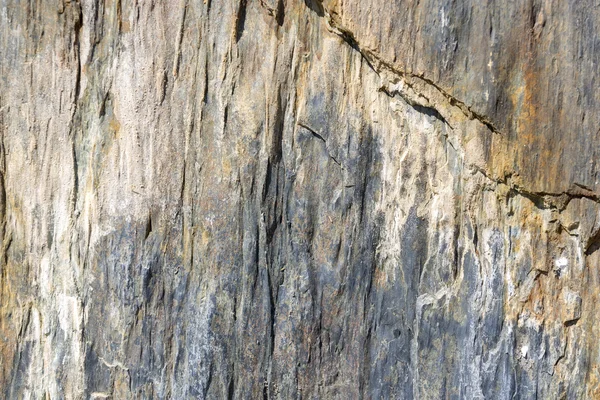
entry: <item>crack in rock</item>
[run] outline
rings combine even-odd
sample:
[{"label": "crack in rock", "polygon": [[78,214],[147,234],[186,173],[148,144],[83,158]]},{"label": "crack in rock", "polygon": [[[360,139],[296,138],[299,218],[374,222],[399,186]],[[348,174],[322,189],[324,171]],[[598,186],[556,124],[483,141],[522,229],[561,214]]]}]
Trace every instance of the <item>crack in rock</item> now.
[{"label": "crack in rock", "polygon": [[323,142],[326,151],[328,156],[341,168],[343,169],[343,167],[341,163],[332,155],[326,140],[323,136],[318,133],[313,129],[304,124],[299,122],[297,125],[302,128],[303,128],[309,132],[317,139]]},{"label": "crack in rock", "polygon": [[[327,9],[321,2],[322,13],[329,31],[337,35],[351,47],[357,51],[373,70],[388,83],[383,85],[379,90],[390,97],[399,96],[417,111],[436,118],[446,124],[452,129],[460,122],[460,114],[464,118],[477,121],[492,133],[505,136],[491,121],[488,117],[477,112],[471,107],[441,88],[438,84],[422,75],[400,70],[391,63],[382,58],[376,51],[366,48],[360,44],[353,32],[347,29],[337,22],[334,13]],[[508,175],[503,178],[496,178],[492,176],[479,166],[471,165],[476,170],[493,183],[506,185],[515,193],[528,198],[540,209],[554,209],[562,212],[567,206],[571,200],[585,198],[600,204],[600,196],[591,189],[583,184],[575,183],[566,191],[556,193],[530,190],[510,181],[512,175]]]},{"label": "crack in rock", "polygon": [[411,80],[415,82],[411,85],[420,84],[436,91],[445,99],[449,106],[458,110],[467,118],[471,120],[477,120],[493,133],[498,134],[503,134],[492,122],[488,117],[477,112],[472,108],[443,89],[432,80],[422,75],[406,71],[402,71],[379,55],[376,51],[366,48],[360,44],[353,33],[339,24],[335,19],[335,13],[332,13],[322,5],[323,13],[329,30],[340,37],[354,49],[359,52],[372,69],[379,75],[383,75],[392,76],[388,80],[393,83],[397,83],[401,80],[410,83]]}]

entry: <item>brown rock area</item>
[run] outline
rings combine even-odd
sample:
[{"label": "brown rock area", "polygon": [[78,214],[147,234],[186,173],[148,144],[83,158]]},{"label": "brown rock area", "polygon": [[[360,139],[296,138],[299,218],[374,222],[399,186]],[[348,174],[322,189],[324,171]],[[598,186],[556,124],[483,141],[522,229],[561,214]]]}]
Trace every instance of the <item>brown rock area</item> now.
[{"label": "brown rock area", "polygon": [[0,0],[0,398],[13,399],[361,399],[600,399],[600,204],[600,90],[600,3],[594,0],[530,0],[514,2],[429,0],[171,0]]}]

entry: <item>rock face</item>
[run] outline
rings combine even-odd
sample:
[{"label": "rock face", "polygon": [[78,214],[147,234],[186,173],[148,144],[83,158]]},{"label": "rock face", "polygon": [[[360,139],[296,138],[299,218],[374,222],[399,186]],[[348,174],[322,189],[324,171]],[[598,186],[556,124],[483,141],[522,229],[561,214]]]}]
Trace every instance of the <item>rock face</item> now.
[{"label": "rock face", "polygon": [[509,2],[430,0],[172,0],[0,0],[0,397],[9,399],[198,398],[581,399],[600,398],[600,179],[600,40],[600,4],[594,0],[533,0]]}]

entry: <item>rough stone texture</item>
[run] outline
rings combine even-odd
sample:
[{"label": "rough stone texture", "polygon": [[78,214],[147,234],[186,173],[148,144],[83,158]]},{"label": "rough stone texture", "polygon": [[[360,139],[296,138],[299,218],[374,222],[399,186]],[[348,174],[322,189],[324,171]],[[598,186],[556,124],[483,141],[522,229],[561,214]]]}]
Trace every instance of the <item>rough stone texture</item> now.
[{"label": "rough stone texture", "polygon": [[594,0],[455,1],[323,0],[0,0],[0,397],[10,399],[197,398],[592,399],[600,397],[599,299],[600,227],[600,91],[600,4]]}]

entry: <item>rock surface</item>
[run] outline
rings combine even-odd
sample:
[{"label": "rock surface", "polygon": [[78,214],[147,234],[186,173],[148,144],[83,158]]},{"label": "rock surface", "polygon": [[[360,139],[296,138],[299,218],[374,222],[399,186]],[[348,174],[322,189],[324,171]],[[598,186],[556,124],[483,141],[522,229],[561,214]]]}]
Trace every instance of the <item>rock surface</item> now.
[{"label": "rock surface", "polygon": [[529,0],[520,2],[339,0],[0,0],[0,391],[6,399],[205,398],[581,399],[600,398],[600,289],[600,90],[600,4],[594,0]]}]

